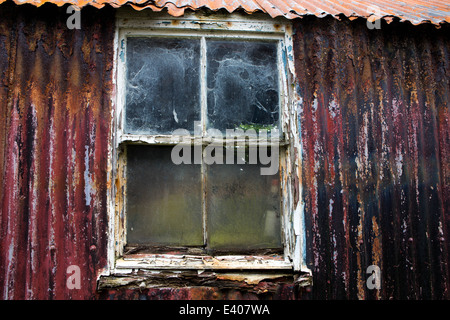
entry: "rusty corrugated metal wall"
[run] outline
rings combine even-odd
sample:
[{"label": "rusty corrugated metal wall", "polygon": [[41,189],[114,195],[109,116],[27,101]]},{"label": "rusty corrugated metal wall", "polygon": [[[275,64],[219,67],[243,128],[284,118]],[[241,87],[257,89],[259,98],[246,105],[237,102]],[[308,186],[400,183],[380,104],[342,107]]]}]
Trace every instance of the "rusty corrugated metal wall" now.
[{"label": "rusty corrugated metal wall", "polygon": [[[69,30],[66,26],[67,15],[64,9],[49,4],[38,9],[28,5],[20,7],[6,4],[0,7],[0,142],[1,219],[0,236],[0,299],[90,299],[95,293],[97,271],[106,265],[106,171],[111,113],[111,82],[113,62],[113,47],[114,21],[113,10],[83,10],[81,30]],[[67,268],[72,265],[80,266],[81,286],[79,290],[68,290],[66,284]]]},{"label": "rusty corrugated metal wall", "polygon": [[[352,21],[306,17],[295,21],[295,64],[298,75],[298,88],[302,101],[299,112],[303,150],[302,177],[306,222],[308,259],[314,278],[312,297],[321,299],[342,298],[449,298],[448,233],[450,229],[450,174],[449,73],[450,31],[448,27],[414,26],[403,23],[382,24],[382,30],[368,30],[364,20]],[[95,298],[118,299],[139,299],[304,298],[293,285],[282,285],[275,293],[266,295],[206,287],[173,289],[107,290],[98,295],[95,290],[97,274],[106,265],[107,225],[106,201],[107,181],[107,154],[110,138],[113,54],[114,12],[111,8],[83,8],[81,30],[67,30],[65,9],[49,5],[38,8],[3,3],[0,8],[0,180],[2,184],[0,198],[0,299],[86,299]],[[379,265],[382,271],[381,290],[368,290],[365,284],[367,265]],[[71,265],[81,266],[81,290],[71,290],[66,287],[67,269]]]},{"label": "rusty corrugated metal wall", "polygon": [[[304,191],[308,258],[314,277],[313,293],[316,298],[333,298],[430,299],[449,298],[449,278],[450,184],[450,120],[449,115],[450,81],[450,27],[436,29],[432,26],[413,26],[403,23],[383,24],[380,30],[370,30],[363,19],[353,22],[331,19],[306,18],[296,23],[295,49],[298,89],[303,100],[300,112],[303,153],[302,179]],[[366,269],[370,264],[381,267],[381,290],[368,290]]]}]

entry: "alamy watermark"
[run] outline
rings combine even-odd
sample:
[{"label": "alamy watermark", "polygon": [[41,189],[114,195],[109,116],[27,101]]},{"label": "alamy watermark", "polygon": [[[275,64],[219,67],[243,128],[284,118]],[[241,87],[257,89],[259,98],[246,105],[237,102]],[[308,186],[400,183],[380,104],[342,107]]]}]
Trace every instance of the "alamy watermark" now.
[{"label": "alamy watermark", "polygon": [[376,29],[381,29],[381,16],[382,18],[381,9],[377,6],[373,5],[369,5],[366,10],[369,15],[366,22],[367,28],[371,30]]},{"label": "alamy watermark", "polygon": [[66,286],[69,290],[76,289],[80,289],[81,287],[81,274],[80,267],[77,265],[71,265],[66,269],[66,273],[68,276],[66,282]]},{"label": "alamy watermark", "polygon": [[[257,130],[253,129],[244,130],[240,128],[232,129],[226,129],[225,137],[219,129],[208,129],[206,133],[206,137],[202,137],[201,125],[197,120],[194,124],[194,137],[201,137],[200,141],[195,140],[193,149],[190,143],[191,139],[190,131],[183,129],[177,129],[173,131],[173,135],[181,137],[177,144],[173,147],[171,155],[172,162],[177,165],[182,164],[200,164],[204,163],[208,165],[215,164],[260,164],[269,166],[260,168],[261,175],[274,175],[278,172],[279,164],[279,132],[276,128],[271,130],[261,129]],[[257,145],[251,145],[247,142],[246,137],[256,139]],[[213,142],[208,143],[206,140],[216,138]],[[201,147],[206,144],[205,149]],[[223,150],[225,146],[225,157]]]},{"label": "alamy watermark", "polygon": [[366,285],[369,290],[377,289],[381,289],[381,268],[376,265],[371,265],[366,269],[366,273],[370,275],[366,281]]},{"label": "alamy watermark", "polygon": [[66,25],[68,29],[81,29],[81,13],[80,8],[77,7],[73,5],[67,6],[66,13],[71,15],[66,19]]}]

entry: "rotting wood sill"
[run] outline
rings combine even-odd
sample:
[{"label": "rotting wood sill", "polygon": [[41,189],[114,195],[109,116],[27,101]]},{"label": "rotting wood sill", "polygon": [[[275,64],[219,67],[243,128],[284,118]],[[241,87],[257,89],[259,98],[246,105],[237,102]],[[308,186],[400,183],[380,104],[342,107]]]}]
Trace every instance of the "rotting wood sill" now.
[{"label": "rotting wood sill", "polygon": [[179,254],[130,254],[116,260],[116,269],[160,269],[183,270],[187,269],[200,270],[231,270],[235,269],[242,270],[292,270],[292,264],[279,255],[223,255],[219,256]]},{"label": "rotting wood sill", "polygon": [[167,253],[153,254],[135,253],[126,255],[116,260],[115,267],[109,275],[101,275],[98,280],[97,287],[98,291],[110,289],[143,289],[148,288],[206,286],[210,287],[239,289],[258,293],[269,292],[275,292],[280,285],[293,285],[303,287],[312,286],[312,278],[310,272],[293,271],[292,263],[284,259],[283,255],[274,254],[258,255],[223,255],[217,256],[186,254],[175,254]]},{"label": "rotting wood sill", "polygon": [[297,287],[308,287],[312,285],[312,278],[309,273],[299,272],[283,272],[280,270],[248,271],[212,270],[148,270],[138,269],[129,273],[100,276],[97,283],[97,292],[110,289],[134,289],[143,290],[149,288],[170,288],[203,287],[210,287],[222,289],[237,289],[259,294],[264,293],[275,293],[281,285],[293,285]]}]

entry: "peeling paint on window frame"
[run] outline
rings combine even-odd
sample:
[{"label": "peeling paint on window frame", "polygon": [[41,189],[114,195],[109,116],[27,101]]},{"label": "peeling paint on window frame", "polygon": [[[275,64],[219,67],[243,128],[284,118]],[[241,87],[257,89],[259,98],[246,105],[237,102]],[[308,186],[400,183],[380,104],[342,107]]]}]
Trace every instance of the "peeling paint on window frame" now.
[{"label": "peeling paint on window frame", "polygon": [[[256,270],[278,270],[311,273],[306,264],[305,253],[304,206],[301,196],[301,158],[302,150],[297,115],[302,101],[295,89],[296,80],[292,50],[292,22],[283,18],[273,19],[264,15],[255,14],[251,16],[237,13],[229,14],[206,14],[200,11],[179,17],[173,17],[163,13],[145,12],[138,12],[123,8],[118,11],[116,18],[114,65],[114,91],[112,99],[113,110],[111,140],[108,156],[108,265],[102,276],[109,275],[131,274],[139,270]],[[125,90],[124,72],[125,58],[124,37],[131,35],[163,35],[197,36],[201,35],[227,37],[238,39],[273,39],[279,42],[280,90],[280,128],[283,133],[283,138],[280,142],[280,180],[281,184],[282,238],[284,252],[282,256],[260,255],[230,255],[210,256],[191,254],[167,254],[161,253],[133,255],[124,255],[126,240],[126,192],[125,188],[126,180],[125,168],[126,164],[125,144],[130,143],[172,145],[180,141],[179,137],[169,136],[131,135],[122,133]],[[205,139],[203,143],[213,143],[214,139]],[[206,71],[202,62],[203,76]]]}]

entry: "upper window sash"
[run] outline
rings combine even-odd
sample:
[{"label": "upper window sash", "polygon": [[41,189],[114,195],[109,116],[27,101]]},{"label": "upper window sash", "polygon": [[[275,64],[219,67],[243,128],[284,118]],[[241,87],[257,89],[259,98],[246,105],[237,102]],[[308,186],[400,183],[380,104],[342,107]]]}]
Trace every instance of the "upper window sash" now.
[{"label": "upper window sash", "polygon": [[[148,19],[145,14],[135,19],[127,19],[126,15],[118,17],[118,28],[119,32],[118,43],[119,47],[118,60],[118,101],[116,146],[124,142],[130,142],[152,144],[175,144],[181,141],[186,142],[186,137],[166,134],[131,134],[124,131],[125,121],[126,85],[127,60],[126,55],[127,37],[180,37],[199,38],[201,42],[201,88],[200,92],[201,106],[201,137],[195,134],[190,137],[192,143],[208,144],[220,140],[225,143],[227,139],[226,132],[222,133],[223,137],[209,135],[206,127],[207,113],[206,40],[215,38],[243,40],[268,40],[277,42],[278,90],[278,106],[279,110],[277,136],[268,136],[268,140],[279,145],[287,144],[288,140],[283,133],[283,124],[288,101],[287,97],[286,64],[286,30],[291,27],[281,22],[265,19],[257,20],[253,19],[246,21],[246,18],[231,16],[217,16],[200,18],[198,14],[175,18],[160,17]],[[247,140],[251,144],[265,143],[264,138],[248,136],[247,131],[242,138]]]}]

